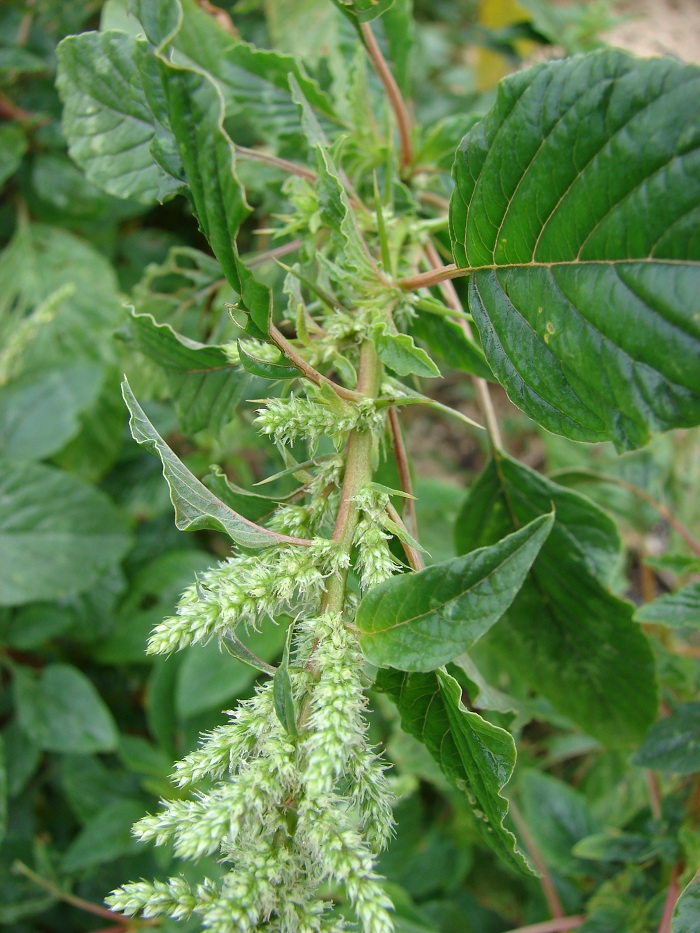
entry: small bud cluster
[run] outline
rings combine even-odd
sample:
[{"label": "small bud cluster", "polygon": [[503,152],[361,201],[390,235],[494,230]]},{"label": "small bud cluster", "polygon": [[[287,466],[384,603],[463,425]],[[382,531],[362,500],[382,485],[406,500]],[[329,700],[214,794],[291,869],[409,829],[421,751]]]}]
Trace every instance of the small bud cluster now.
[{"label": "small bud cluster", "polygon": [[256,629],[261,619],[304,607],[315,601],[323,590],[325,578],[347,567],[348,558],[330,540],[318,538],[309,546],[286,546],[269,548],[253,556],[234,556],[200,575],[199,579],[184,591],[175,616],[166,619],[155,627],[148,644],[148,653],[167,654],[197,642],[206,642],[214,638],[222,639],[233,633],[241,623]]},{"label": "small bud cluster", "polygon": [[355,543],[358,549],[358,567],[360,574],[360,584],[363,591],[372,588],[392,576],[401,566],[390,550],[388,544],[391,536],[382,526],[389,499],[387,494],[368,489],[361,492],[355,499],[362,513],[355,535]]},{"label": "small bud cluster", "polygon": [[269,526],[280,532],[300,537],[312,537],[319,534],[331,523],[338,505],[338,494],[342,469],[342,461],[338,458],[334,457],[317,465],[315,475],[304,491],[304,504],[292,503],[278,507],[271,519]]},{"label": "small bud cluster", "polygon": [[374,858],[391,836],[393,824],[390,798],[383,767],[367,742],[361,659],[356,640],[337,614],[327,613],[301,622],[290,672],[299,709],[297,736],[288,733],[276,713],[272,680],[261,686],[253,698],[240,704],[227,724],[203,736],[200,747],[177,765],[174,783],[193,792],[192,798],[167,801],[159,812],[136,823],[135,835],[158,846],[171,841],[177,854],[190,859],[216,853],[226,870],[221,878],[192,887],[182,878],[128,884],[110,894],[109,906],[130,915],[185,917],[197,916],[205,929],[221,933],[266,931],[328,933],[345,929],[345,920],[325,895],[330,891],[345,892],[363,933],[393,933],[390,902],[374,869]]}]

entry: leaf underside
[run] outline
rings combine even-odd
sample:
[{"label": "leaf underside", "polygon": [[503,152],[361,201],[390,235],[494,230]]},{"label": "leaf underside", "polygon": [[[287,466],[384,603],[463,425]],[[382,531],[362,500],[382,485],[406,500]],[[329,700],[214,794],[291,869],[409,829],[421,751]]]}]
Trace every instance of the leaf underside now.
[{"label": "leaf underside", "polygon": [[515,75],[502,83],[495,108],[462,141],[454,167],[455,188],[450,207],[450,227],[456,265],[471,271],[468,299],[489,364],[513,401],[548,430],[581,441],[613,440],[620,450],[642,446],[652,432],[698,424],[700,410],[700,132],[695,103],[700,92],[700,68],[669,59],[637,60],[615,49],[594,54],[548,63]]}]

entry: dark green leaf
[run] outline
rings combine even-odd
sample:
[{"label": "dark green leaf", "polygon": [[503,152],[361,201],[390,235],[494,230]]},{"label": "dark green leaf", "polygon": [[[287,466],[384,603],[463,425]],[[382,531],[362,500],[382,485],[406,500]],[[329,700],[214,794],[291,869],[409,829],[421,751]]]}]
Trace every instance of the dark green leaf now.
[{"label": "dark green leaf", "polygon": [[360,602],[356,619],[363,651],[371,663],[416,671],[428,671],[448,662],[468,649],[494,625],[512,603],[531,565],[552,527],[554,517],[545,514],[497,544],[410,574],[396,576],[369,591]]},{"label": "dark green leaf", "polygon": [[515,837],[502,825],[508,810],[508,802],[500,792],[512,775],[516,755],[514,741],[508,732],[488,722],[476,713],[468,711],[462,704],[460,684],[445,672],[412,674],[380,669],[376,688],[388,694],[399,709],[403,730],[423,742],[450,782],[463,793],[473,809],[477,827],[487,844],[509,865],[525,871],[531,870],[526,858],[517,847]]},{"label": "dark green leaf", "polygon": [[8,789],[9,783],[4,740],[0,735],[0,845],[2,844],[7,828],[8,798]]},{"label": "dark green leaf", "polygon": [[20,727],[15,717],[3,728],[2,739],[5,750],[7,774],[8,794],[11,799],[21,793],[26,784],[38,768],[41,758],[41,750]]},{"label": "dark green leaf", "polygon": [[164,171],[154,160],[152,148],[156,135],[156,122],[141,81],[137,41],[125,33],[110,31],[101,33],[90,32],[68,37],[58,47],[58,87],[64,102],[63,128],[69,143],[69,153],[94,184],[117,197],[132,199],[145,204],[161,201],[183,188],[181,181]]},{"label": "dark green leaf", "polygon": [[641,863],[646,862],[658,855],[658,844],[646,836],[633,833],[611,830],[604,833],[597,833],[582,839],[574,846],[573,853],[577,858],[610,863],[618,862],[624,864],[632,862]]},{"label": "dark green leaf", "polygon": [[700,89],[700,69],[671,59],[637,60],[615,49],[547,64],[513,75],[501,85],[497,103],[489,115],[466,136],[457,155],[450,221],[456,265],[471,270],[469,306],[479,329],[488,362],[514,402],[549,430],[579,440],[612,440],[622,449],[644,445],[652,431],[697,424],[700,419],[700,323],[696,314],[700,277],[700,183],[699,132],[694,102]]},{"label": "dark green leaf", "polygon": [[637,621],[642,622],[660,623],[671,628],[700,628],[700,583],[693,583],[680,588],[672,593],[666,594],[640,607],[636,612],[635,617]]},{"label": "dark green leaf", "polygon": [[54,454],[78,433],[81,424],[79,416],[96,401],[103,377],[103,369],[97,364],[83,361],[68,368],[48,369],[23,376],[7,385],[0,385],[0,456],[12,460],[39,460]]},{"label": "dark green leaf", "polygon": [[611,519],[589,500],[544,478],[501,454],[488,465],[473,487],[456,522],[458,551],[497,542],[508,532],[554,507],[557,520],[512,608],[488,635],[488,648],[494,650],[505,669],[549,699],[558,712],[570,717],[594,737],[613,745],[639,743],[655,716],[657,699],[653,658],[645,635],[632,620],[633,606],[611,594],[607,589],[619,563],[619,537]]},{"label": "dark green leaf", "polygon": [[425,343],[433,354],[442,359],[452,368],[473,374],[494,382],[494,377],[487,363],[481,348],[467,338],[458,324],[435,314],[423,313],[410,322],[410,329],[413,336]]},{"label": "dark green leaf", "polygon": [[27,668],[15,668],[15,695],[19,725],[41,749],[68,754],[84,754],[114,750],[118,742],[118,731],[109,709],[87,677],[74,667],[66,664],[48,664],[38,677]]},{"label": "dark green leaf", "polygon": [[4,462],[0,468],[0,565],[4,569],[0,578],[0,606],[61,598],[88,590],[106,570],[118,562],[129,547],[130,539],[116,510],[107,497],[98,490],[58,470],[41,464]]},{"label": "dark green leaf", "polygon": [[20,165],[28,146],[28,142],[25,132],[18,123],[7,123],[0,126],[0,187],[12,176]]},{"label": "dark green leaf", "polygon": [[[272,380],[297,378],[301,375],[297,367],[280,362],[270,362],[257,357],[247,351],[241,341],[238,341],[238,347],[240,355],[241,364],[246,371],[253,375]],[[280,360],[284,359],[280,356]]]},{"label": "dark green leaf", "polygon": [[588,875],[591,866],[581,862],[572,853],[572,849],[577,842],[597,831],[599,826],[585,797],[567,784],[549,775],[528,769],[520,778],[521,799],[523,815],[536,844],[548,866],[567,876]]},{"label": "dark green leaf", "polygon": [[155,429],[134,397],[125,378],[122,388],[124,398],[131,414],[130,425],[133,438],[160,458],[175,512],[176,526],[181,530],[197,530],[203,528],[211,528],[226,533],[237,543],[245,547],[258,548],[278,543],[305,543],[304,541],[274,532],[252,523],[235,512],[214,496],[185,466],[175,455]]},{"label": "dark green leaf", "polygon": [[681,893],[673,913],[671,929],[671,933],[695,933],[700,923],[700,870]]},{"label": "dark green leaf", "polygon": [[649,769],[680,774],[690,774],[700,769],[700,702],[680,704],[669,716],[663,718],[654,724],[632,759],[633,763]]},{"label": "dark green leaf", "polygon": [[64,854],[61,864],[62,871],[69,873],[79,872],[97,865],[111,861],[134,849],[138,845],[131,834],[131,826],[144,814],[144,805],[137,800],[121,800],[107,805],[88,822],[73,840]]},{"label": "dark green leaf", "polygon": [[287,632],[283,656],[274,675],[273,686],[273,694],[275,710],[280,721],[288,733],[293,736],[298,735],[297,722],[297,715],[289,671],[291,643],[294,631],[294,625],[290,625]]}]

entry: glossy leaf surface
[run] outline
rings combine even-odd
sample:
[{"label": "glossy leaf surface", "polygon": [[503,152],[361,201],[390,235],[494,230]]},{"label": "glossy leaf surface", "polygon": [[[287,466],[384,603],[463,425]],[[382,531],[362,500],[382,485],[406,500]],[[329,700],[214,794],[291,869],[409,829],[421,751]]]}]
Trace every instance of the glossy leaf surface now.
[{"label": "glossy leaf surface", "polygon": [[697,297],[700,290],[700,131],[694,102],[700,90],[700,69],[667,58],[639,61],[615,49],[547,64],[518,73],[502,83],[495,108],[464,138],[453,167],[456,186],[449,215],[456,265],[471,270],[469,301],[490,367],[517,405],[549,430],[577,440],[613,440],[621,450],[645,444],[651,432],[696,424],[700,419],[700,322]]},{"label": "glossy leaf surface", "polygon": [[552,527],[554,517],[545,514],[498,543],[413,573],[393,577],[369,591],[360,602],[356,618],[362,649],[370,662],[410,671],[429,671],[441,666],[467,650],[497,622],[513,601],[531,565]]},{"label": "glossy leaf surface", "polygon": [[555,524],[515,602],[496,628],[488,636],[488,648],[493,648],[506,669],[549,699],[557,709],[604,743],[623,745],[640,741],[654,718],[657,701],[653,658],[645,635],[633,621],[633,605],[614,596],[608,589],[619,560],[619,539],[612,520],[587,498],[563,488],[499,453],[497,462],[491,461],[473,487],[456,522],[458,551],[499,541],[507,531],[555,508]]},{"label": "glossy leaf surface", "polygon": [[450,782],[465,795],[472,808],[480,834],[492,849],[508,864],[526,872],[531,871],[529,863],[517,847],[515,836],[502,825],[508,809],[508,802],[500,792],[512,775],[516,756],[514,740],[508,732],[488,722],[479,715],[466,709],[461,702],[461,689],[456,680],[443,670],[427,673],[408,673],[382,669],[378,674],[377,689],[387,694],[399,709],[403,729],[423,743]]}]

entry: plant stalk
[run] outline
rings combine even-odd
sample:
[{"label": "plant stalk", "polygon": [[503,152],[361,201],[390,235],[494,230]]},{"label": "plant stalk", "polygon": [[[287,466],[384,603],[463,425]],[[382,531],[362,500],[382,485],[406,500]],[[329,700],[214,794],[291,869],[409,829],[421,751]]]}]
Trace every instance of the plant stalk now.
[{"label": "plant stalk", "polygon": [[403,169],[410,165],[413,159],[413,150],[411,136],[411,122],[406,104],[402,94],[374,36],[369,23],[363,23],[360,27],[363,39],[374,68],[383,85],[395,116],[400,140],[400,164]]}]

